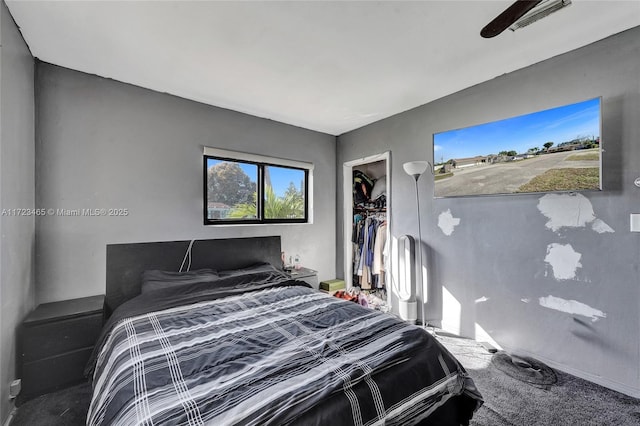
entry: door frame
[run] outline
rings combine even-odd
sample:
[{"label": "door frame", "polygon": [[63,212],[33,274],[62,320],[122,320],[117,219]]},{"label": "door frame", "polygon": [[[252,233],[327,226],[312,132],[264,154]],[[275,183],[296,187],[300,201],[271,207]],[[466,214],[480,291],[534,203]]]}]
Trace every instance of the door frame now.
[{"label": "door frame", "polygon": [[[348,289],[352,288],[353,284],[352,264],[353,260],[351,241],[352,237],[353,209],[353,168],[359,166],[370,163],[381,161],[385,161],[386,177],[386,199],[387,241],[391,244],[391,155],[391,151],[385,151],[385,152],[349,161],[343,162],[343,237],[344,263],[343,268],[346,287]],[[390,289],[391,261],[392,256],[388,255],[388,262],[385,266],[385,287],[387,298],[387,302],[390,303],[391,287]]]}]

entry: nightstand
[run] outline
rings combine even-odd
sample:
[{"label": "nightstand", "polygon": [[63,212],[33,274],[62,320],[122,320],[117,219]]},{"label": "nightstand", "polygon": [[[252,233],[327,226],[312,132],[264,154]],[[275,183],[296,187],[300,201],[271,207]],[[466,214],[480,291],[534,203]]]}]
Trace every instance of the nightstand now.
[{"label": "nightstand", "polygon": [[19,375],[22,381],[22,388],[18,399],[19,403],[31,398],[84,381],[84,370],[102,327],[104,295],[62,301],[42,304],[29,314],[20,326],[18,334],[18,353]]},{"label": "nightstand", "polygon": [[319,284],[317,275],[317,271],[309,268],[302,267],[299,269],[293,269],[286,273],[293,279],[303,281],[307,283],[312,286],[315,290],[319,290]]}]

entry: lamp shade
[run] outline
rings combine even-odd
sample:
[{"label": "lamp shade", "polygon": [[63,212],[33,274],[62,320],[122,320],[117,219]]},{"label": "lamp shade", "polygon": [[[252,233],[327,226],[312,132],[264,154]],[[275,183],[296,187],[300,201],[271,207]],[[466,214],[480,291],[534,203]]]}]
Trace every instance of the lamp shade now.
[{"label": "lamp shade", "polygon": [[430,167],[430,163],[426,161],[414,161],[408,162],[403,164],[403,168],[408,175],[416,177],[421,175]]}]

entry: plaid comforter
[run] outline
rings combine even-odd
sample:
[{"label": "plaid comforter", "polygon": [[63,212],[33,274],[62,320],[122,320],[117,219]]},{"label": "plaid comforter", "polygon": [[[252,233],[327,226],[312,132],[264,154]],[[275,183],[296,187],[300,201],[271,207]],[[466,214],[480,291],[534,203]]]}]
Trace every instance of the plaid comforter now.
[{"label": "plaid comforter", "polygon": [[199,285],[142,295],[118,308],[105,327],[88,372],[93,374],[93,396],[87,419],[87,425],[236,425],[337,425],[418,424],[451,398],[465,399],[458,414],[463,419],[454,419],[452,424],[464,423],[481,403],[480,396],[462,367],[438,342],[422,329],[401,321],[390,315],[364,308],[354,303],[338,299],[276,276],[221,280],[210,286]]}]

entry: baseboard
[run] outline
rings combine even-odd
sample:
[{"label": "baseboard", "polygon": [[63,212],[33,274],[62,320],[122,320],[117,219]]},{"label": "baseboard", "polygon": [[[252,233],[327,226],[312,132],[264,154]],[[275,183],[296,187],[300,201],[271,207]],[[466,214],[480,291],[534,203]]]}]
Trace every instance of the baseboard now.
[{"label": "baseboard", "polygon": [[574,376],[602,386],[629,396],[640,399],[640,389],[595,375],[554,361],[533,353],[519,349],[509,348],[505,347],[505,351],[525,355],[543,362],[549,366],[555,369]]}]

